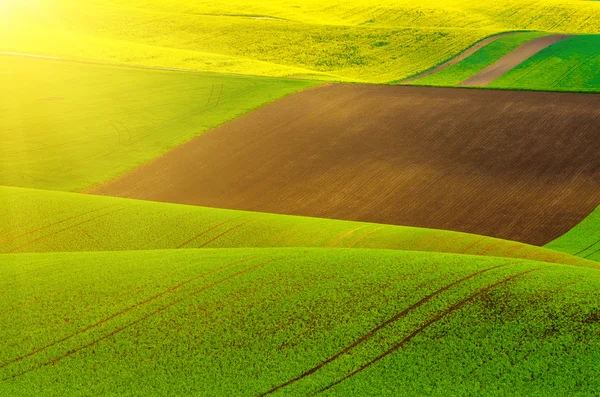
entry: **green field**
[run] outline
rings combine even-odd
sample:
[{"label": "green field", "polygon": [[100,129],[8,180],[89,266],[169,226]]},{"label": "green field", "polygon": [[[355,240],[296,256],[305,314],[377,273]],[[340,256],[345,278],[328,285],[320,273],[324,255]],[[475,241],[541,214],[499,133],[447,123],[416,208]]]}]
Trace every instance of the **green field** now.
[{"label": "green field", "polygon": [[469,256],[378,250],[295,249],[236,249],[4,255],[0,257],[1,306],[0,394],[9,396],[160,395],[259,395],[280,386],[279,395],[306,395],[326,388],[330,395],[351,395],[377,390],[379,395],[418,395],[425,389],[429,395],[513,395],[516,389],[520,395],[588,395],[599,388],[596,364],[599,350],[598,293],[597,270],[536,262]]},{"label": "green field", "polygon": [[600,3],[577,0],[510,0],[499,3],[484,3],[474,0],[385,0],[374,5],[369,1],[313,0],[274,2],[265,0],[205,2],[187,2],[180,0],[132,0],[125,3],[114,0],[24,0],[5,4],[0,19],[0,51],[12,51],[131,64],[173,67],[196,70],[276,76],[310,75],[324,79],[381,82],[397,81],[432,67],[454,56],[485,37],[505,31],[524,30],[569,33],[600,33]]},{"label": "green field", "polygon": [[0,55],[0,86],[10,95],[1,95],[0,104],[0,185],[17,186],[56,190],[79,191],[117,176],[214,127],[288,94],[315,85],[310,81],[149,70]]},{"label": "green field", "polygon": [[546,245],[547,248],[558,251],[563,252],[592,260],[600,261],[600,206],[578,225],[567,233],[557,239]]},{"label": "green field", "polygon": [[517,33],[513,35],[502,37],[485,46],[470,56],[458,63],[436,73],[409,83],[411,85],[442,86],[457,86],[462,82],[475,75],[524,43],[533,39],[547,35],[547,33],[535,32],[527,32],[525,33]]},{"label": "green field", "polygon": [[218,209],[69,193],[6,187],[0,187],[0,253],[111,251],[187,248],[304,247],[361,248],[442,252],[486,256],[509,257],[593,267],[599,267],[596,263],[542,248],[515,242],[457,232],[324,219]]},{"label": "green field", "polygon": [[0,54],[0,261],[0,396],[255,396],[260,395],[519,396],[594,396],[600,389],[600,207],[574,229],[544,247],[451,231],[271,214],[125,199],[77,193],[124,173],[213,128],[278,99],[326,81],[393,83],[441,64],[482,39],[503,32],[524,31],[495,41],[454,66],[413,84],[454,87],[528,40],[552,33],[582,34],[550,46],[490,85],[499,88],[600,91],[600,2],[573,0],[510,0],[484,3],[479,0],[382,0],[375,5],[365,0],[239,1],[129,0],[0,0],[0,51],[22,55]]},{"label": "green field", "polygon": [[531,89],[562,91],[600,91],[600,35],[587,35],[573,37],[563,41],[556,43],[537,54],[489,85],[490,88]]}]

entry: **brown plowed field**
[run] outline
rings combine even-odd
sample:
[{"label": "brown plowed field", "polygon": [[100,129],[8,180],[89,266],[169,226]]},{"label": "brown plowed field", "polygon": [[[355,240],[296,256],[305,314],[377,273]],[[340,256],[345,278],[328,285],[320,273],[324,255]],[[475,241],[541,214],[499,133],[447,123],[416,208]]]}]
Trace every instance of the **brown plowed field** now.
[{"label": "brown plowed field", "polygon": [[88,193],[188,204],[457,230],[539,244],[545,243],[561,235],[588,215],[600,202],[600,95],[412,87],[353,85],[327,85],[292,95],[206,133],[115,180],[91,189]]},{"label": "brown plowed field", "polygon": [[468,79],[460,83],[459,86],[485,86],[496,80],[525,61],[544,49],[555,43],[566,39],[573,36],[569,35],[551,35],[538,38],[525,43],[507,54],[494,63]]}]

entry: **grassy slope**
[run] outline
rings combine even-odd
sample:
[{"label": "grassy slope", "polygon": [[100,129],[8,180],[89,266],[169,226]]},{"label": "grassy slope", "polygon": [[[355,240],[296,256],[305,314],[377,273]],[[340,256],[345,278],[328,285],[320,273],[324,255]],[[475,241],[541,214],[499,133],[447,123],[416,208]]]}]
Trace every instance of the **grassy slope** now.
[{"label": "grassy slope", "polygon": [[592,260],[600,261],[600,206],[578,225],[567,233],[559,238],[546,245],[547,248],[558,251],[567,253]]},{"label": "grassy slope", "polygon": [[181,248],[292,247],[347,247],[448,252],[466,254],[523,258],[543,261],[595,266],[594,262],[590,262],[557,252],[519,243],[456,232],[281,215],[236,211],[68,193],[15,188],[0,187],[0,253],[80,251],[113,251]]},{"label": "grassy slope", "polygon": [[6,34],[0,34],[0,50],[28,52],[129,63],[278,76],[305,74],[324,74],[323,78],[378,82],[395,81],[429,68],[453,56],[477,41],[494,33],[521,29],[559,32],[600,33],[600,3],[575,0],[549,0],[542,3],[532,0],[512,0],[496,3],[484,3],[474,0],[386,0],[375,5],[367,1],[313,0],[274,2],[265,0],[208,2],[188,2],[180,0],[135,0],[124,3],[113,0],[93,0],[84,2],[72,0],[24,0],[9,7],[0,26]]},{"label": "grassy slope", "polygon": [[473,76],[492,64],[502,57],[515,49],[524,43],[533,39],[547,35],[547,33],[537,32],[525,32],[501,38],[487,45],[457,64],[450,67],[439,72],[410,83],[410,85],[443,86],[455,86]]},{"label": "grassy slope", "polygon": [[[305,395],[333,384],[367,364],[373,364],[328,391],[335,395],[375,394],[406,395],[426,394],[447,396],[468,393],[483,395],[592,395],[598,388],[599,315],[598,270],[498,258],[377,250],[283,249],[242,249],[234,250],[199,250],[0,255],[0,394],[14,396],[157,395],[258,395],[297,377],[329,360],[322,368],[280,390],[280,394]],[[358,340],[356,346],[335,359],[336,355]]]},{"label": "grassy slope", "polygon": [[600,34],[574,37],[557,43],[540,52],[503,76],[489,85],[490,88],[538,89],[549,89],[559,91],[600,91]]},{"label": "grassy slope", "polygon": [[8,185],[71,191],[84,189],[119,175],[214,127],[264,104],[315,84],[309,81],[160,71],[85,64],[14,56],[0,56],[0,84],[9,95],[1,95],[0,105],[0,185]]}]

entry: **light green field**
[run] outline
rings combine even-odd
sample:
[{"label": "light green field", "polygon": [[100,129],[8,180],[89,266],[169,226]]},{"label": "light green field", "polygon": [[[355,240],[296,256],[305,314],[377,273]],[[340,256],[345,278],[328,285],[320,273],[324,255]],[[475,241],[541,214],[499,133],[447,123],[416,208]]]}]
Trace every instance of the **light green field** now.
[{"label": "light green field", "polygon": [[214,127],[288,94],[315,85],[308,81],[149,70],[0,55],[0,86],[4,87],[0,101],[0,185],[18,186],[57,190],[78,191],[115,177]]},{"label": "light green field", "polygon": [[265,0],[204,2],[191,2],[180,0],[133,0],[125,3],[114,0],[23,0],[12,4],[6,1],[0,19],[0,51],[12,51],[131,64],[161,66],[200,70],[276,76],[313,75],[325,79],[382,82],[397,81],[432,67],[452,57],[479,40],[496,33],[517,30],[527,30],[572,33],[600,33],[600,6],[597,2],[576,0],[511,0],[494,3],[471,0],[385,0],[374,5],[369,1],[314,0],[273,2]]},{"label": "light green field", "polygon": [[558,251],[563,252],[592,260],[600,261],[600,206],[590,215],[574,228],[564,235],[546,245],[547,248]]},{"label": "light green field", "polygon": [[455,86],[475,75],[524,43],[533,39],[547,35],[547,33],[537,32],[524,32],[500,38],[482,48],[470,56],[458,63],[436,73],[409,83],[409,85],[444,86]]},{"label": "light green field", "polygon": [[582,266],[599,267],[597,263],[542,248],[515,242],[450,231],[281,215],[207,208],[109,197],[16,188],[0,187],[0,253],[21,253],[75,251],[115,251],[184,248],[295,247],[366,248],[442,252],[476,255],[520,258]]},{"label": "light green field", "polygon": [[600,339],[598,270],[510,259],[396,251],[345,249],[212,249],[198,250],[0,255],[0,341],[0,394],[8,396],[158,395],[258,395],[293,381],[276,392],[280,395],[307,395],[326,388],[329,395],[362,395],[377,391],[377,395],[440,395],[551,395],[592,395],[600,387],[597,366]]},{"label": "light green field", "polygon": [[573,37],[554,44],[529,59],[489,85],[490,88],[531,89],[562,91],[584,91],[596,92],[600,91],[600,35],[586,35]]}]

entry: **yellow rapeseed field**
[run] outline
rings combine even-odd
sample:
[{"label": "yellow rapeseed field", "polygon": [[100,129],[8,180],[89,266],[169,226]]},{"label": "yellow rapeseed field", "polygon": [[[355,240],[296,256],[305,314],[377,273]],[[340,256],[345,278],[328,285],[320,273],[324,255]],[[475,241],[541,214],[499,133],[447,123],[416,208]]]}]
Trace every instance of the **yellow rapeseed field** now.
[{"label": "yellow rapeseed field", "polygon": [[512,30],[533,30],[576,33],[600,33],[600,3],[580,0],[507,0],[500,2],[482,2],[478,0],[382,0],[375,5],[367,0],[285,0],[276,2],[264,0],[230,0],[208,1],[162,0],[20,0],[16,2],[0,0],[0,51],[33,53],[71,58],[218,72],[276,76],[311,76],[322,79],[379,82],[398,80],[436,65],[489,35]]}]

